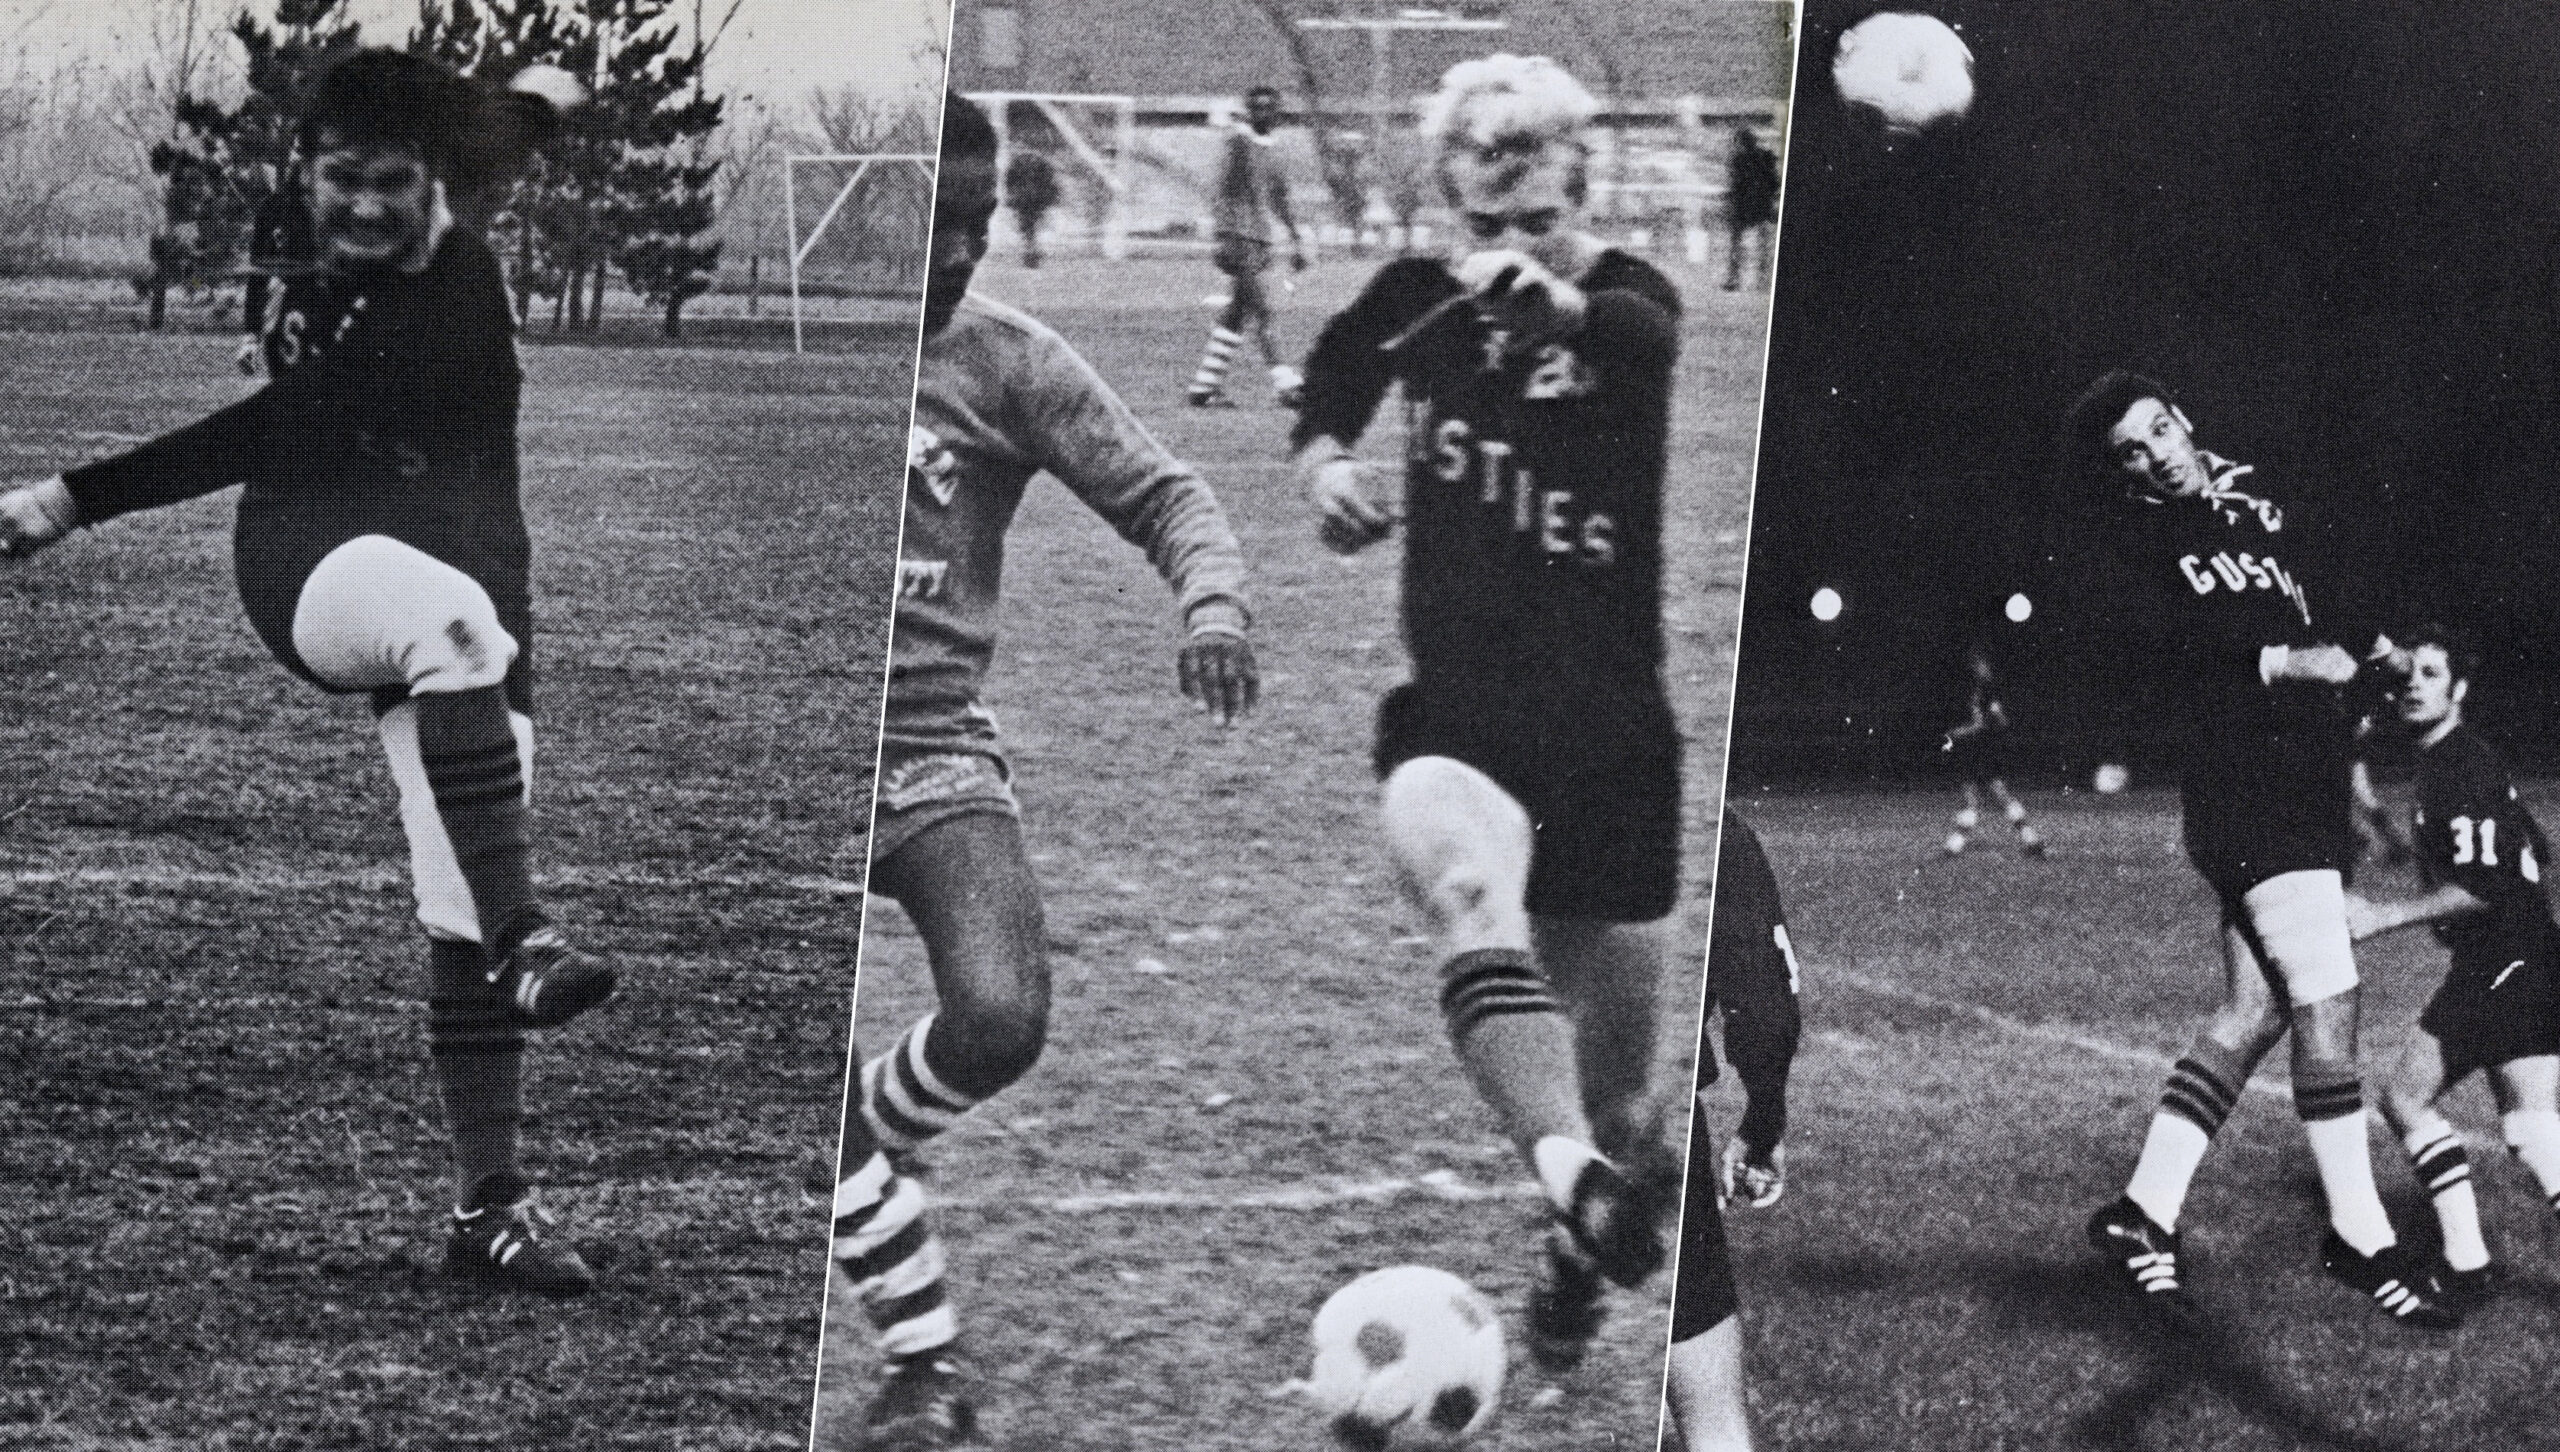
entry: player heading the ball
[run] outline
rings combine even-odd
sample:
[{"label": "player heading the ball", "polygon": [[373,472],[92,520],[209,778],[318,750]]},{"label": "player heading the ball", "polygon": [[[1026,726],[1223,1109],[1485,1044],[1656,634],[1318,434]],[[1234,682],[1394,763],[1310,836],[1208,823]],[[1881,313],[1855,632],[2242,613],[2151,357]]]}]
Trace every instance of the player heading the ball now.
[{"label": "player heading the ball", "polygon": [[1029,1071],[1045,1045],[1051,985],[1040,899],[1023,844],[1004,741],[980,694],[994,651],[1005,537],[1032,477],[1048,472],[1143,551],[1176,595],[1184,636],[1177,658],[1179,689],[1223,728],[1250,710],[1259,694],[1238,543],[1214,495],[1194,471],[1171,456],[1064,338],[1031,317],[970,290],[998,203],[995,129],[971,101],[946,97],[881,756],[869,851],[871,890],[899,901],[923,938],[939,1005],[865,1066],[840,1169],[835,1252],[879,1331],[889,1379],[867,1415],[864,1448],[958,1446],[975,1422],[942,1285],[942,1253],[923,1227],[923,1191],[887,1159],[926,1144]]},{"label": "player heading the ball", "polygon": [[1660,500],[1681,298],[1662,273],[1584,231],[1593,97],[1549,59],[1498,55],[1452,67],[1422,117],[1440,183],[1476,249],[1452,265],[1417,257],[1391,261],[1323,331],[1311,355],[1293,449],[1325,543],[1348,554],[1386,537],[1395,517],[1373,499],[1352,450],[1393,383],[1416,411],[1407,465],[1402,624],[1414,675],[1380,704],[1374,757],[1384,835],[1405,887],[1438,936],[1442,1011],[1458,1058],[1545,1191],[1554,1214],[1528,1319],[1531,1351],[1551,1369],[1579,1361],[1600,1320],[1603,1280],[1637,1286],[1664,1260],[1662,1226],[1681,1168],[1657,1135],[1651,1096],[1661,955],[1654,926],[1677,901],[1681,745],[1662,680]]},{"label": "player heading the ball", "polygon": [[592,1278],[573,1250],[542,1242],[517,1154],[523,1030],[564,1024],[614,992],[613,970],[571,953],[534,893],[528,803],[531,720],[529,541],[519,493],[517,422],[521,384],[508,291],[485,239],[455,216],[502,186],[557,117],[557,105],[524,89],[495,93],[414,55],[365,49],[322,75],[295,135],[311,211],[312,264],[285,275],[262,345],[273,380],[251,397],[127,453],[0,496],[0,554],[26,554],[81,526],[243,485],[234,540],[238,587],[252,626],[280,664],[328,692],[370,694],[398,791],[420,917],[429,938],[429,1037],[453,1136],[456,1200],[447,1269],[498,1286],[558,1293],[586,1290]]},{"label": "player heading the ball", "polygon": [[[2183,836],[2188,857],[2219,897],[2225,999],[2172,1070],[2124,1197],[2097,1211],[2086,1227],[2091,1244],[2149,1304],[2184,1316],[2196,1310],[2184,1282],[2176,1224],[2193,1175],[2258,1063],[2290,1032],[2293,1094],[2328,1203],[2323,1267],[2400,1323],[2434,1329],[2456,1324],[2421,1261],[2401,1247],[2372,1180],[2357,1054],[2359,981],[2348,929],[2343,873],[2355,855],[2350,782],[2352,731],[2340,694],[2361,669],[2358,656],[2332,642],[2343,632],[2314,625],[2320,575],[2298,507],[2258,493],[2252,469],[2203,450],[2175,397],[2159,382],[2120,370],[2100,377],[2067,410],[2058,463],[2066,484],[2104,490],[2130,569],[2161,597],[2181,741]],[[2352,635],[2387,654],[2388,643],[2368,629]]]}]

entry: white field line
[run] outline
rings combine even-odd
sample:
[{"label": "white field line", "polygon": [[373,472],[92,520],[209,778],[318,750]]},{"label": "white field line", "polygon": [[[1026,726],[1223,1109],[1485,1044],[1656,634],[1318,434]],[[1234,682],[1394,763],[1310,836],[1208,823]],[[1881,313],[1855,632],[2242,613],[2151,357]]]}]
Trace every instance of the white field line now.
[{"label": "white field line", "polygon": [[[1850,969],[1834,967],[1820,971],[1816,977],[1844,983],[1866,992],[1971,1019],[2004,1034],[2074,1049],[2099,1058],[2143,1066],[2162,1073],[2174,1066],[2175,1056],[2121,1043],[2070,1028],[2024,1021],[1982,1006],[1934,995]],[[2250,1092],[2290,1100],[2290,1091],[2284,1085],[2254,1076],[2245,1087]]]},{"label": "white field line", "polygon": [[[390,891],[406,889],[406,872],[392,867],[315,872],[219,872],[139,867],[127,868],[24,869],[0,873],[0,893],[10,888],[85,886],[172,891],[226,891],[258,896],[336,889]],[[541,885],[576,890],[680,891],[707,888],[845,898],[860,895],[861,886],[848,880],[816,875],[761,876],[739,873],[687,873],[679,875],[608,869],[568,867],[541,873]]]},{"label": "white field line", "polygon": [[1241,1210],[1324,1211],[1351,1204],[1383,1204],[1420,1199],[1462,1204],[1537,1200],[1542,1192],[1529,1181],[1490,1186],[1467,1184],[1451,1172],[1439,1171],[1412,1178],[1392,1177],[1363,1182],[1333,1181],[1267,1187],[1226,1192],[1143,1190],[1052,1197],[932,1196],[935,1207],[985,1211],[1022,1210],[1064,1215],[1136,1211],[1237,1211]]}]

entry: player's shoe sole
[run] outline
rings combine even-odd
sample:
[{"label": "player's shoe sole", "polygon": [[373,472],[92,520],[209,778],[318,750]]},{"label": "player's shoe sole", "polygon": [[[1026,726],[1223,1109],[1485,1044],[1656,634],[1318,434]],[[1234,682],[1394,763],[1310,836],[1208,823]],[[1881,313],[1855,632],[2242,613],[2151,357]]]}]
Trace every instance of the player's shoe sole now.
[{"label": "player's shoe sole", "polygon": [[543,1239],[541,1231],[549,1218],[531,1202],[529,1187],[513,1177],[494,1177],[474,1193],[475,1206],[454,1212],[447,1244],[445,1272],[452,1277],[495,1289],[564,1297],[584,1294],[594,1288],[594,1275],[573,1249]]},{"label": "player's shoe sole", "polygon": [[488,972],[490,984],[504,995],[518,1023],[531,1028],[555,1028],[609,1001],[619,986],[616,971],[575,952],[555,928],[543,923],[516,939],[493,960]]},{"label": "player's shoe sole", "polygon": [[978,1445],[976,1407],[967,1394],[968,1375],[962,1364],[946,1349],[893,1361],[881,1390],[866,1413],[854,1452],[935,1452],[940,1449]]},{"label": "player's shoe sole", "polygon": [[2323,1268],[2332,1278],[2370,1298],[2386,1315],[2402,1325],[2424,1330],[2452,1330],[2460,1325],[2462,1316],[2436,1295],[2432,1277],[2403,1246],[2395,1245],[2369,1256],[2358,1253],[2332,1230],[2324,1236],[2321,1253]]},{"label": "player's shoe sole", "polygon": [[2093,1249],[2107,1262],[2118,1282],[2141,1297],[2145,1305],[2183,1319],[2197,1315],[2199,1308],[2184,1285],[2179,1236],[2154,1221],[2131,1197],[2122,1197],[2097,1211],[2087,1223],[2087,1237]]}]

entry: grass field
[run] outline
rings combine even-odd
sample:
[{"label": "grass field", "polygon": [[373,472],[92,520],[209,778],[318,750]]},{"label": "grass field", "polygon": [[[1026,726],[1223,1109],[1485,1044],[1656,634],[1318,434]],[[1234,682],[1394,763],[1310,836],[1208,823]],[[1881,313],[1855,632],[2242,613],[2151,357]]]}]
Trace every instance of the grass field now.
[{"label": "grass field", "polygon": [[[1360,1270],[1414,1260],[1448,1267],[1488,1292],[1517,1329],[1539,1211],[1529,1186],[1454,1064],[1437,1015],[1434,965],[1375,845],[1367,755],[1375,699],[1404,673],[1394,616],[1399,549],[1385,546],[1346,563],[1323,551],[1282,457],[1285,426],[1256,367],[1239,371],[1242,411],[1195,413],[1180,404],[1220,279],[1201,262],[1069,262],[1035,273],[995,264],[980,284],[1056,325],[1222,495],[1251,560],[1267,695],[1259,716],[1225,736],[1190,715],[1174,689],[1171,603],[1140,557],[1054,485],[1037,485],[1012,536],[1004,631],[991,694],[1014,748],[1030,846],[1046,897],[1057,985],[1052,1044],[1040,1068],[931,1151],[971,1355],[990,1380],[992,1444],[1018,1448],[1260,1452],[1327,1443],[1313,1416],[1272,1391],[1306,1369],[1306,1321],[1325,1294]],[[1669,492],[1669,677],[1690,742],[1687,884],[1675,970],[1664,984],[1664,1075],[1686,1082],[1724,728],[1764,320],[1762,296],[1722,294],[1701,271],[1677,270],[1690,302]],[[1505,1413],[1482,1443],[1493,1449],[1651,1447],[1668,1295],[1660,1283],[1619,1306],[1589,1364],[1555,1389],[1517,1357]],[[895,906],[873,904],[858,1037],[874,1053],[926,1006],[922,953]],[[858,1316],[840,1296],[821,1393],[821,1426],[841,1431],[868,1395],[873,1358]],[[1349,260],[1323,264],[1282,307],[1287,344],[1301,351],[1369,270]],[[1390,461],[1400,446],[1390,411],[1366,451]]]},{"label": "grass field", "polygon": [[[15,1448],[797,1448],[806,1443],[856,904],[822,884],[867,792],[912,358],[908,335],[885,329],[864,350],[830,357],[604,347],[526,348],[525,480],[535,539],[540,713],[536,822],[554,903],[575,936],[622,965],[627,997],[531,1054],[529,1158],[568,1234],[600,1267],[599,1293],[571,1305],[492,1299],[442,1280],[442,1124],[425,1052],[423,962],[380,754],[363,703],[308,691],[265,658],[232,600],[226,497],[113,523],[0,574],[0,1445]],[[241,392],[227,338],[39,329],[0,341],[0,475],[34,478],[191,418]]]},{"label": "grass field", "polygon": [[[1778,874],[1804,969],[1807,1034],[1792,1097],[1793,1188],[1777,1210],[1732,1219],[1759,1417],[1772,1445],[1794,1449],[2156,1449],[2186,1452],[2334,1449],[2380,1452],[2560,1447],[2550,1396],[2560,1324],[2560,1242],[2527,1174],[2502,1152],[2485,1087],[2463,1089],[2453,1116],[2469,1135],[2490,1243],[2517,1275],[2515,1290],[2448,1337],[2396,1328],[2318,1271],[2319,1186],[2275,1056],[2205,1162],[2181,1228],[2214,1333],[2182,1342],[2153,1333],[2084,1246],[2084,1217],[2122,1189],[2167,1067],[2218,995],[2212,900],[2180,855],[2174,793],[2030,798],[2054,847],[2045,862],[2019,860],[1995,824],[1965,859],[1935,857],[1953,793],[1760,795],[1736,792],[1732,806],[1759,826]],[[2367,1063],[2387,1063],[2443,972],[2443,955],[2424,934],[2396,934],[2362,951]],[[2434,1220],[2388,1134],[2373,1135],[2377,1179],[2405,1236],[2434,1245]],[[2386,895],[2414,891],[2406,872],[2375,872],[2364,885]],[[2560,802],[2542,788],[2531,804],[2549,822]]]}]

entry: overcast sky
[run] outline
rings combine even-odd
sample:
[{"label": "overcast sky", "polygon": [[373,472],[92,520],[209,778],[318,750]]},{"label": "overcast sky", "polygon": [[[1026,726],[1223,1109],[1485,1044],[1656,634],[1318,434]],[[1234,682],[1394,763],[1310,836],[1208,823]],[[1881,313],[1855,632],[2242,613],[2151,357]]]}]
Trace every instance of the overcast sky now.
[{"label": "overcast sky", "polygon": [[[938,43],[950,0],[745,0],[713,58],[714,87],[793,108],[814,88],[854,85],[869,93],[929,90],[940,83],[941,75],[917,64],[918,48]],[[152,13],[176,14],[186,0],[0,0],[0,49],[23,52],[42,69],[82,60],[112,67],[117,54],[140,42]],[[351,11],[366,26],[368,38],[395,44],[416,21],[417,0],[352,0]],[[219,19],[237,13],[242,0],[199,0],[202,12]],[[703,10],[715,22],[732,0],[703,0]],[[272,15],[272,0],[249,0],[255,12]],[[679,0],[677,10],[690,21],[691,0]]]}]

